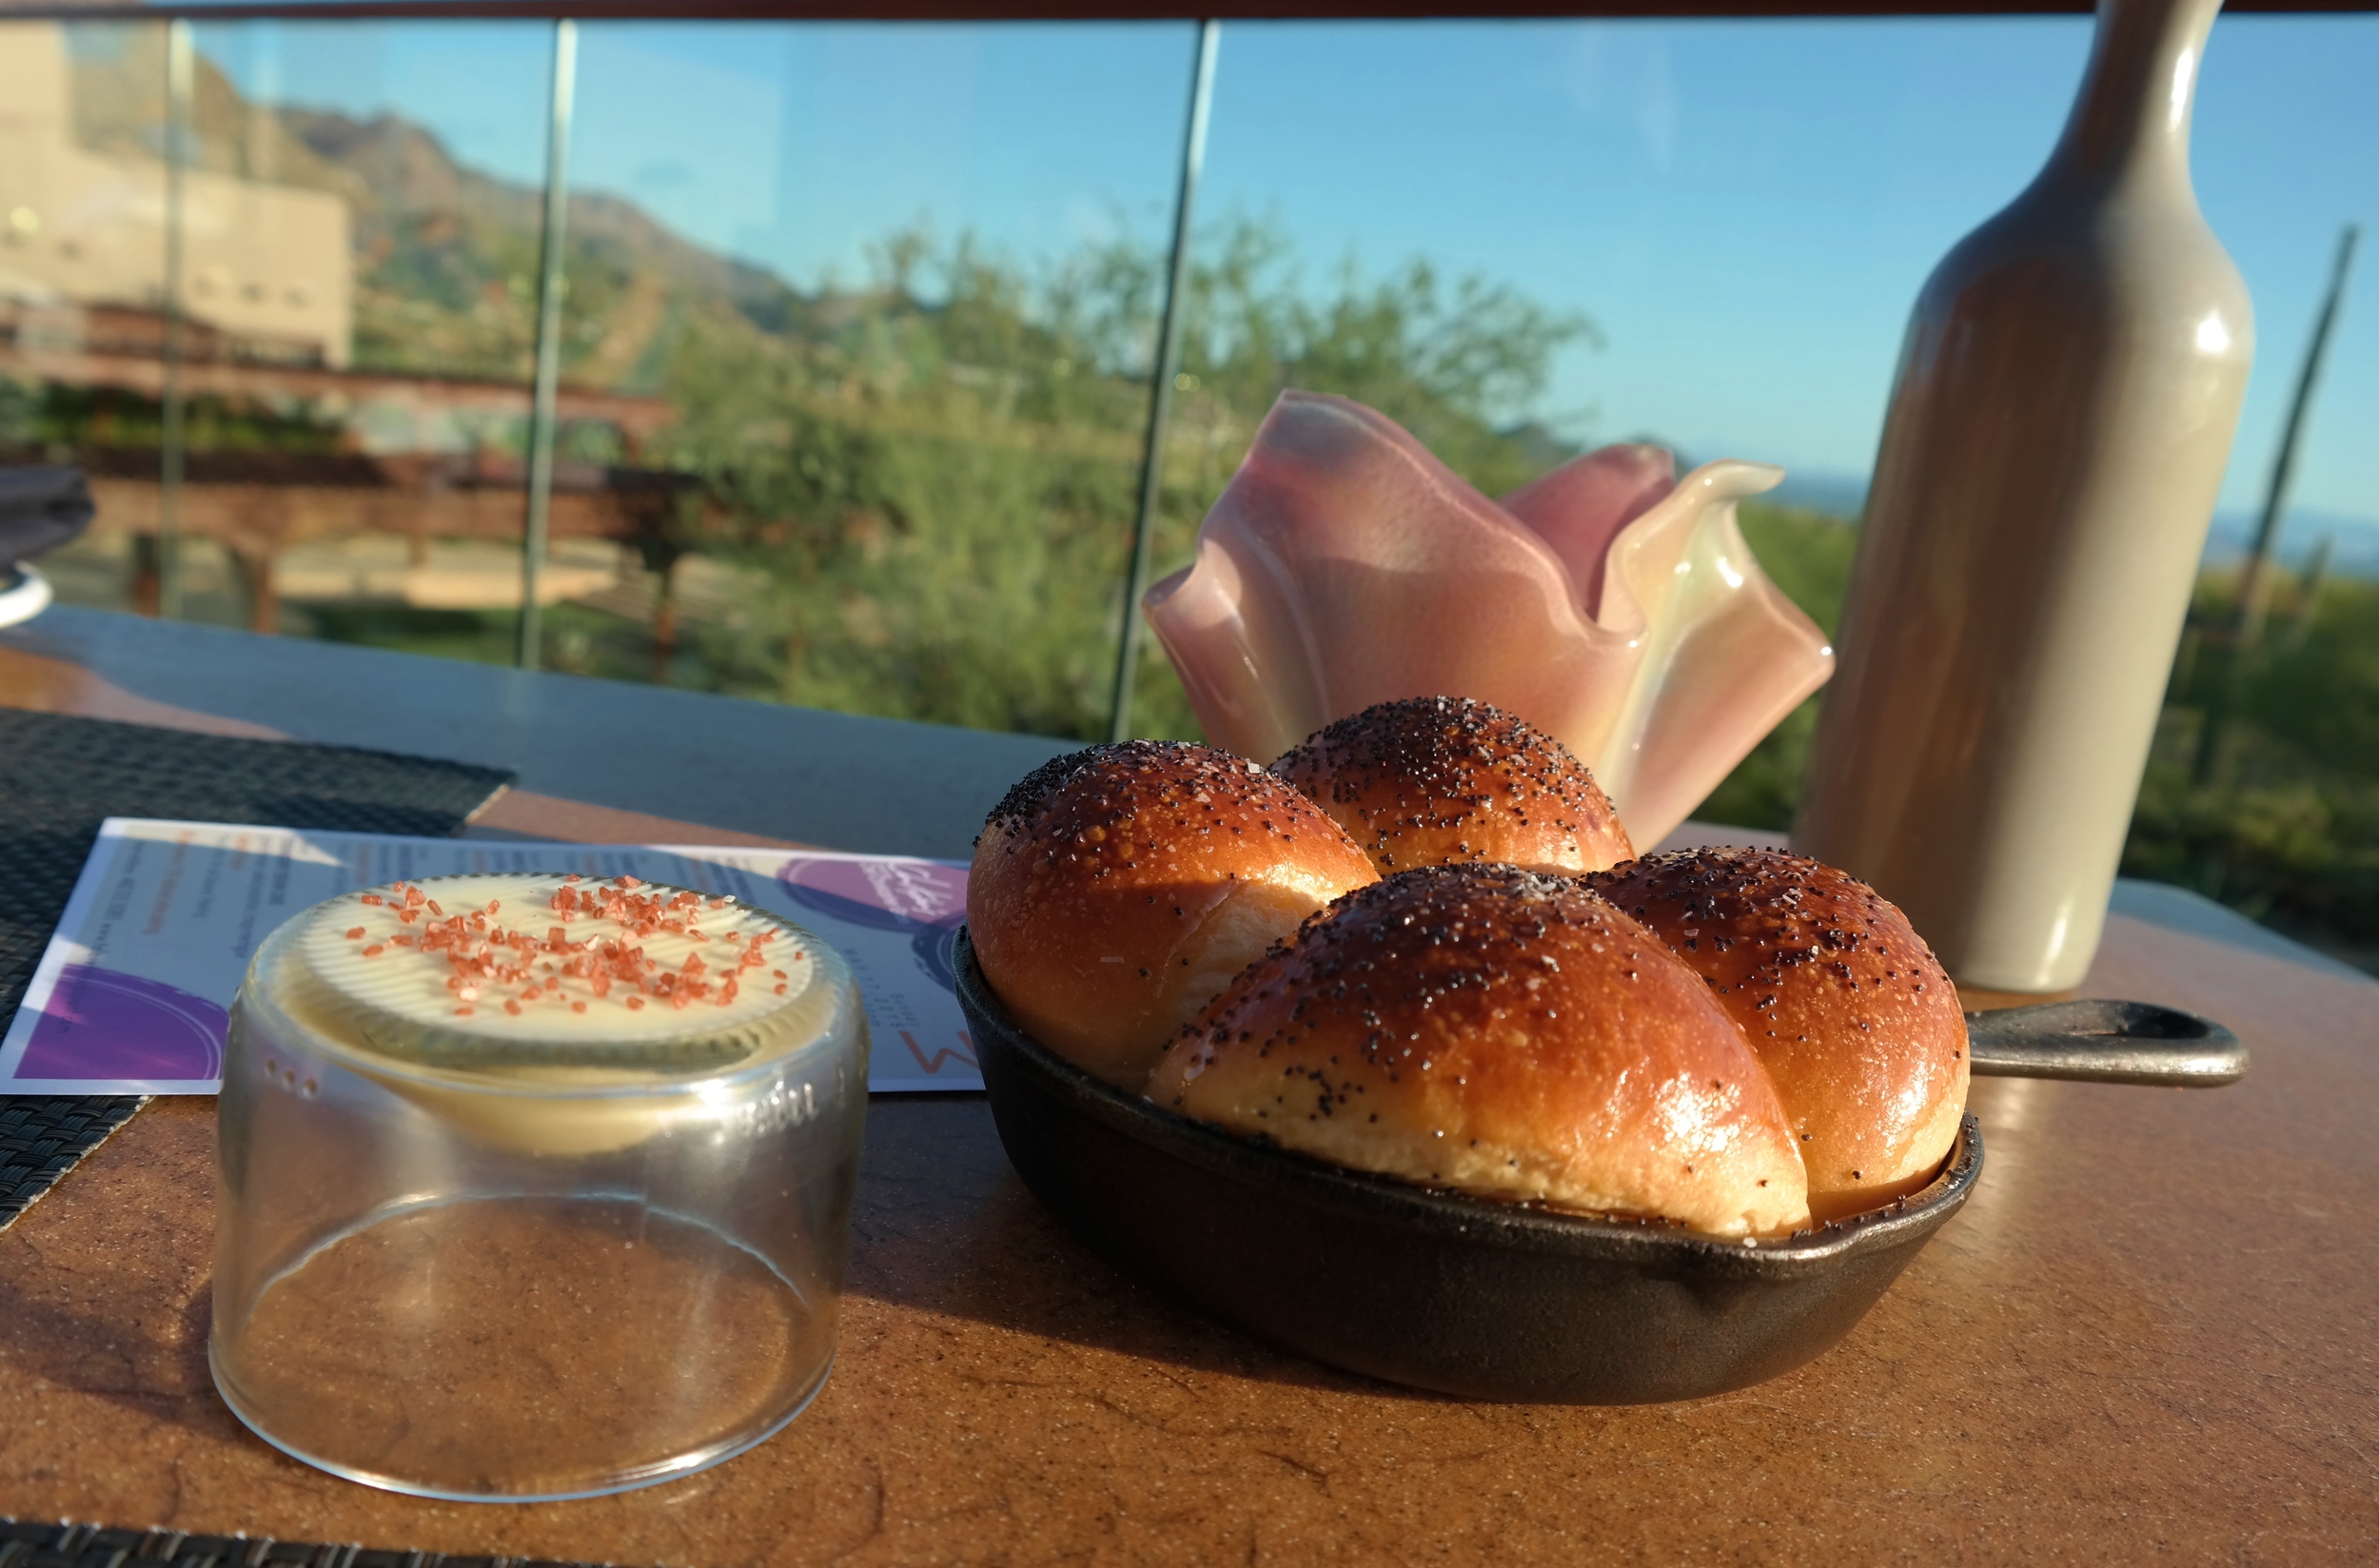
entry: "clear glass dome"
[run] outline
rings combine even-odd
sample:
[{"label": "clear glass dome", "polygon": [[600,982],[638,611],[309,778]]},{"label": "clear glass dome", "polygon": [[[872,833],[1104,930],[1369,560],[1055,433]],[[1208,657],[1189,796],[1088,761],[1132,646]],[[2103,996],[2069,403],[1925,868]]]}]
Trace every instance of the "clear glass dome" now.
[{"label": "clear glass dome", "polygon": [[782,1426],[815,1396],[831,1363],[866,1099],[867,1025],[848,965],[808,932],[762,910],[665,887],[525,873],[434,878],[338,898],[294,917],[260,947],[234,1007],[220,1109],[221,1184],[212,1363],[223,1397],[256,1432],[295,1457],[360,1481],[429,1496],[527,1500],[590,1495],[671,1479],[739,1452]]}]

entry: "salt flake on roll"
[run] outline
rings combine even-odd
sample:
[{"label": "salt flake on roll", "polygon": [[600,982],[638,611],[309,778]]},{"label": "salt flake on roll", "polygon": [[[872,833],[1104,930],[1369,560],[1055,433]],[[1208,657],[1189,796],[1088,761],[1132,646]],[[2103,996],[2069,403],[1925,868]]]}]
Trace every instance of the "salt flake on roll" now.
[{"label": "salt flake on roll", "polygon": [[1779,469],[1738,461],[1712,462],[1673,482],[1666,454],[1640,445],[1591,452],[1497,502],[1464,482],[1390,420],[1347,400],[1291,391],[1268,414],[1240,469],[1203,522],[1194,564],[1151,587],[1143,605],[1212,742],[1250,757],[1276,757],[1314,731],[1381,701],[1454,693],[1503,707],[1557,737],[1592,771],[1639,844],[1662,838],[1833,667],[1823,635],[1761,573],[1734,521],[1735,503],[1779,481]]}]

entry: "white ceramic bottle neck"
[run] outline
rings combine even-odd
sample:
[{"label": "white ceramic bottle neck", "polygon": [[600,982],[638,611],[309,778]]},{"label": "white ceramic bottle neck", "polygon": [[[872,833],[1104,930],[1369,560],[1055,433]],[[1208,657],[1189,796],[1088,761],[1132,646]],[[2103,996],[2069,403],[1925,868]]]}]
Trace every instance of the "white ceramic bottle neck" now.
[{"label": "white ceramic bottle neck", "polygon": [[2094,47],[2075,105],[2055,149],[2042,172],[2040,184],[2194,201],[2189,174],[2189,143],[2196,84],[2207,38],[2222,0],[2099,0]]}]

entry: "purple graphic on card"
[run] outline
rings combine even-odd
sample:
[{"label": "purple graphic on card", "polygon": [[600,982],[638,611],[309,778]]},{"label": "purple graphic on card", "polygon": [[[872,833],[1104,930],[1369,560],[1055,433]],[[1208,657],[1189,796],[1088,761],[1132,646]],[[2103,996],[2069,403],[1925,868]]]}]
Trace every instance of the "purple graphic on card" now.
[{"label": "purple graphic on card", "polygon": [[804,908],[860,928],[909,935],[917,966],[941,988],[954,991],[954,936],[965,916],[967,871],[924,861],[797,859],[787,862],[777,874],[782,887]]},{"label": "purple graphic on card", "polygon": [[66,965],[37,1020],[14,1078],[19,1082],[64,1080],[213,1080],[222,1076],[227,1010],[212,1002],[163,983],[85,965]]}]

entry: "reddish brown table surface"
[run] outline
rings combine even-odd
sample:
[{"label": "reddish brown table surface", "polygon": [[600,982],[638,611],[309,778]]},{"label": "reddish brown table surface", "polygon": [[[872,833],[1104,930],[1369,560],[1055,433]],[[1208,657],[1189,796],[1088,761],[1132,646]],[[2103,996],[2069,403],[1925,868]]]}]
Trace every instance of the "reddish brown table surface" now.
[{"label": "reddish brown table surface", "polygon": [[[306,1469],[248,1437],[213,1394],[205,1359],[212,1224],[213,1110],[206,1100],[156,1101],[0,1238],[0,1514],[398,1547],[643,1563],[1190,1562],[1989,1559],[2356,1561],[2379,1556],[2379,987],[2286,948],[2117,913],[2085,991],[2167,1002],[2230,1022],[2255,1052],[2246,1082],[2215,1092],[1978,1081],[1988,1162],[1979,1192],[1844,1343],[1801,1371],[1718,1400],[1645,1408],[1491,1406],[1412,1393],[1340,1374],[1221,1328],[1122,1278],[1054,1225],[1011,1173],[978,1097],[873,1103],[840,1360],[818,1403],[765,1446],[691,1480],[607,1499],[524,1507],[433,1503],[379,1494]],[[209,712],[0,642],[0,702],[191,725]],[[647,836],[655,816],[507,798],[482,824],[595,839]]]}]

